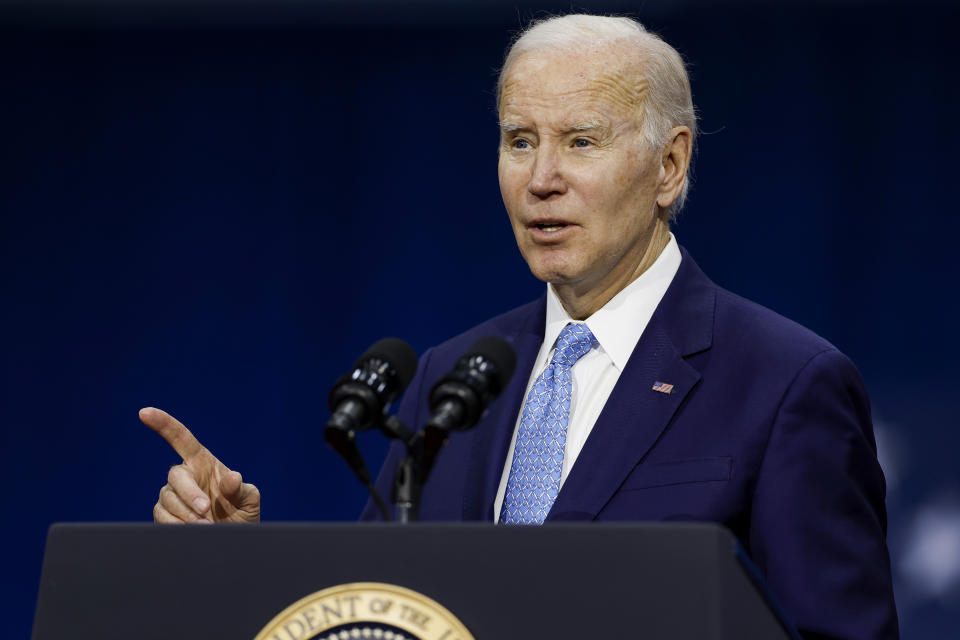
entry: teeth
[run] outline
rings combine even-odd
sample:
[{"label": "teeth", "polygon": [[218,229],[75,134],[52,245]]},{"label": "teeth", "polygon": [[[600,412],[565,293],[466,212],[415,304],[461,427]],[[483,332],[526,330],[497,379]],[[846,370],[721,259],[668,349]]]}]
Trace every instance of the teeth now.
[{"label": "teeth", "polygon": [[550,231],[554,231],[559,229],[565,226],[565,225],[558,223],[547,223],[545,224],[541,223],[536,226],[542,230]]}]

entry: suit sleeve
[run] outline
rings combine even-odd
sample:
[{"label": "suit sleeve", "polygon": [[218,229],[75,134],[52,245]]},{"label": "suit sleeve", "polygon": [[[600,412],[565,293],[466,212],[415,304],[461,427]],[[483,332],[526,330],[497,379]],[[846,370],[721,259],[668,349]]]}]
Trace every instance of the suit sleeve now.
[{"label": "suit sleeve", "polygon": [[841,353],[832,349],[817,354],[803,366],[781,399],[758,476],[752,508],[749,544],[751,554],[778,600],[792,616],[805,638],[892,639],[899,637],[886,539],[885,481],[877,459],[867,394],[856,367]]},{"label": "suit sleeve", "polygon": [[[416,430],[420,428],[421,413],[420,408],[424,403],[428,390],[424,382],[431,355],[433,350],[429,349],[419,359],[418,370],[403,397],[397,413],[398,418],[410,428]],[[392,495],[394,472],[398,464],[406,454],[405,446],[400,441],[393,441],[378,475],[375,484],[376,489],[388,504],[392,504]],[[371,498],[367,502],[360,516],[360,521],[382,521],[381,513]]]}]

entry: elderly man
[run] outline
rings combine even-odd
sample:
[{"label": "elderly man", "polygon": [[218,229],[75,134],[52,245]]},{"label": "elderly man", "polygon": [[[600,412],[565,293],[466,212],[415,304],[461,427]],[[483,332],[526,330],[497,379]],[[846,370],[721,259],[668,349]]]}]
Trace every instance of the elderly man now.
[{"label": "elderly man", "polygon": [[[715,286],[670,234],[670,219],[685,200],[696,122],[685,66],[675,50],[631,19],[571,15],[535,23],[510,48],[497,86],[500,121],[499,183],[519,247],[534,276],[548,283],[543,298],[490,320],[425,353],[399,412],[409,425],[425,422],[428,391],[477,337],[498,334],[512,343],[518,355],[517,376],[475,430],[452,438],[424,491],[420,517],[430,520],[484,520],[530,524],[566,520],[705,520],[723,523],[741,539],[792,620],[810,637],[895,638],[897,629],[885,537],[884,478],[877,462],[866,392],[852,363],[829,343],[790,321]],[[173,468],[154,511],[158,522],[250,521],[259,518],[259,493],[205,450],[182,425],[163,412],[146,408],[140,415],[184,456],[184,464]],[[400,447],[390,452],[377,485],[387,494]],[[374,519],[377,512],[368,506],[363,518]]]}]

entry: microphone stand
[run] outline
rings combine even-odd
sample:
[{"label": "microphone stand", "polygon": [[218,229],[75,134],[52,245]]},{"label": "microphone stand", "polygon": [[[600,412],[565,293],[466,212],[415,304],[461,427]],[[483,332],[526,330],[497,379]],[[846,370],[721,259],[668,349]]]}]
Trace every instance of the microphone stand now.
[{"label": "microphone stand", "polygon": [[397,507],[397,522],[404,524],[417,521],[419,517],[419,504],[421,485],[417,480],[417,465],[413,455],[409,455],[398,463],[396,471],[393,496],[393,500]]},{"label": "microphone stand", "polygon": [[417,521],[419,517],[419,505],[423,482],[422,471],[422,434],[416,434],[405,425],[395,416],[389,416],[381,426],[381,430],[387,437],[403,441],[408,454],[397,465],[395,473],[392,499],[397,508],[397,522],[404,524]]}]

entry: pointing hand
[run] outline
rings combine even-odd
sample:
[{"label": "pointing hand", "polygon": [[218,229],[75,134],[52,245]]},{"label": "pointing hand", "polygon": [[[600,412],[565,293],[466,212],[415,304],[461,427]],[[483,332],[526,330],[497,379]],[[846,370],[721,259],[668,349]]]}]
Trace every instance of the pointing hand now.
[{"label": "pointing hand", "polygon": [[168,474],[167,483],[161,490],[153,512],[155,522],[165,523],[258,522],[260,515],[260,493],[254,485],[243,482],[240,473],[230,470],[206,449],[183,424],[165,412],[155,408],[144,408],[139,411],[140,420],[163,437],[184,461],[180,464],[172,467]]}]

